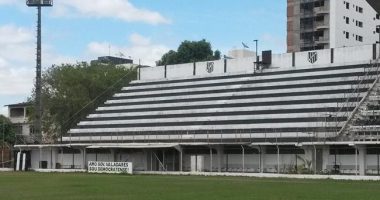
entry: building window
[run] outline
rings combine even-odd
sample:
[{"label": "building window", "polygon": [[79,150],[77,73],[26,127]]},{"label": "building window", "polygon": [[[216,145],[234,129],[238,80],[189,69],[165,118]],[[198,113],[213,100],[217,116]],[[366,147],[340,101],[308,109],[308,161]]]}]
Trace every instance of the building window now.
[{"label": "building window", "polygon": [[15,124],[14,126],[13,124],[13,129],[16,135],[22,135],[23,131],[23,128],[21,124]]},{"label": "building window", "polygon": [[376,14],[376,19],[380,20],[378,19],[380,19],[380,15],[378,14]]},{"label": "building window", "polygon": [[356,26],[361,27],[362,29],[363,25],[363,22],[356,20]]},{"label": "building window", "polygon": [[356,41],[363,42],[363,37],[358,35],[356,35]]},{"label": "building window", "polygon": [[10,117],[13,118],[23,118],[24,116],[24,108],[10,108]]},{"label": "building window", "polygon": [[349,32],[346,32],[346,39],[349,39]]},{"label": "building window", "polygon": [[346,9],[349,9],[350,5],[349,2],[345,2],[346,4]]},{"label": "building window", "polygon": [[346,17],[346,24],[349,24],[349,17]]},{"label": "building window", "polygon": [[363,13],[363,8],[361,7],[357,7],[357,12],[362,13]]}]

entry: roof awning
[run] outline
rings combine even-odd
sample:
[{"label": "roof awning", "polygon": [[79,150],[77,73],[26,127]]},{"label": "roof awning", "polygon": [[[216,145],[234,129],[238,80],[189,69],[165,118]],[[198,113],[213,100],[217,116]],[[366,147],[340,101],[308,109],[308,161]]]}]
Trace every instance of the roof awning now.
[{"label": "roof awning", "polygon": [[89,146],[88,145],[87,149],[150,149],[167,148],[173,148],[177,146],[179,146],[179,144],[148,144],[144,143],[140,144],[135,144],[131,143],[133,144],[116,144],[100,145],[102,144],[96,145],[97,144]]},{"label": "roof awning", "polygon": [[26,144],[24,145],[14,145],[14,148],[19,149],[28,149],[45,148],[57,148],[70,147],[68,148],[75,147],[85,147],[90,145],[84,144],[32,144],[26,145]]}]

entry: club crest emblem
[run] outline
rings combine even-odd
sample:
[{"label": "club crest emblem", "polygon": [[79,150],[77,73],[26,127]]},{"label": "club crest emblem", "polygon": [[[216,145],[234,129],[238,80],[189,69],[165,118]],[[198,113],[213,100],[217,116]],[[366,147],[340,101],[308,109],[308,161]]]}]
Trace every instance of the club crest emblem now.
[{"label": "club crest emblem", "polygon": [[313,64],[318,60],[318,56],[317,52],[313,51],[315,52],[308,52],[308,61],[312,64]]},{"label": "club crest emblem", "polygon": [[214,70],[214,62],[207,62],[206,70],[208,73],[212,73]]}]

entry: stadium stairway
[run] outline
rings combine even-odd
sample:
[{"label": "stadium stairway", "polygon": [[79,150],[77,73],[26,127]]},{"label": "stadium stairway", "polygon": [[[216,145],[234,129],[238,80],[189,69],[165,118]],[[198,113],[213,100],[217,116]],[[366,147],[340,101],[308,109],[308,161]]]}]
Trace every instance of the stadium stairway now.
[{"label": "stadium stairway", "polygon": [[[63,137],[63,142],[70,143],[90,143],[94,142],[109,143],[129,143],[177,142],[181,143],[192,142],[222,143],[237,142],[271,142],[275,141],[288,142],[317,141],[335,140],[339,131],[346,125],[350,131],[354,129],[353,123],[347,123],[347,119],[363,100],[376,79],[375,76],[368,76],[368,65],[348,65],[344,66],[273,69],[268,69],[260,73],[250,74],[240,74],[206,77],[197,77],[184,79],[147,81],[135,81],[108,100],[74,128],[70,130],[67,136]],[[358,85],[358,90],[352,90],[353,85]],[[373,75],[378,72],[369,72]]]},{"label": "stadium stairway", "polygon": [[363,103],[358,107],[357,112],[352,118],[352,122],[348,124],[347,131],[344,132],[346,137],[345,138],[346,140],[359,141],[380,141],[380,85],[378,78],[368,93],[368,97],[364,100],[362,100]]}]

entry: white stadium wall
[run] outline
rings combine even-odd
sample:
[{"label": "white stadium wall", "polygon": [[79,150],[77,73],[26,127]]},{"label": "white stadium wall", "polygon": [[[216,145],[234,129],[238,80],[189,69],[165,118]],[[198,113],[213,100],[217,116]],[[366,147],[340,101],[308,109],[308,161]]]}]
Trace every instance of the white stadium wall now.
[{"label": "white stadium wall", "polygon": [[272,63],[271,67],[276,68],[284,68],[282,67],[287,66],[291,67],[292,66],[293,54],[291,53],[285,53],[283,54],[278,54],[272,55]]},{"label": "white stadium wall", "polygon": [[254,71],[254,66],[255,58],[253,57],[246,57],[248,58],[232,59],[227,60],[227,73],[253,73]]},{"label": "white stadium wall", "polygon": [[[346,47],[320,50],[304,52],[277,54],[272,54],[272,64],[268,67],[273,69],[278,68],[301,68],[317,66],[335,66],[362,63],[370,63],[379,53],[379,45],[362,45],[364,46]],[[150,67],[145,67],[140,69],[140,81],[147,81],[167,79],[167,80],[200,77],[215,76],[227,74],[241,74],[254,73],[255,69],[255,57],[247,57],[243,58],[222,60],[204,62],[188,63],[184,64]]]},{"label": "white stadium wall", "polygon": [[218,61],[202,62],[198,62],[195,64],[196,68],[196,76],[200,76],[204,77],[205,76],[220,75],[224,74],[224,60],[216,60]]},{"label": "white stadium wall", "polygon": [[148,67],[140,68],[140,80],[149,80],[162,79],[164,78],[165,70],[163,66],[158,66],[160,67]]},{"label": "white stadium wall", "polygon": [[[373,45],[365,45],[363,46],[352,47],[344,48],[337,48],[334,53],[334,62],[343,64],[344,65],[348,64],[351,62],[356,62],[365,61],[369,62],[373,57]],[[379,50],[378,45],[377,45],[376,49],[377,55]]]},{"label": "white stadium wall", "polygon": [[[187,63],[187,64],[169,65],[167,67],[167,77],[168,79],[172,79],[184,77],[189,77],[193,76],[194,68],[194,67],[193,63]],[[164,68],[164,66],[161,66],[161,68]],[[164,74],[163,75],[164,77]]]}]

